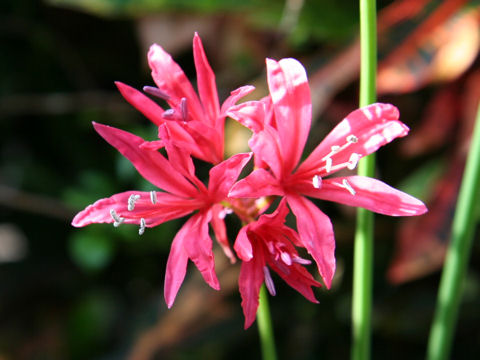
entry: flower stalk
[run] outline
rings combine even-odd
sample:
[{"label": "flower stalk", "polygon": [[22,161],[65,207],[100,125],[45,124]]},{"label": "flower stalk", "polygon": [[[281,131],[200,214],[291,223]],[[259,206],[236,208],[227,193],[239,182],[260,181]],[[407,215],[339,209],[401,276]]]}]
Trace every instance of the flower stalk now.
[{"label": "flower stalk", "polygon": [[259,333],[263,360],[276,360],[277,358],[275,344],[274,340],[273,329],[270,312],[268,300],[268,295],[264,284],[261,286],[260,293],[259,305],[258,309],[257,316],[258,329]]},{"label": "flower stalk", "polygon": [[[374,221],[373,213],[360,207],[357,213],[357,222],[354,247],[353,286],[352,311],[352,340],[351,359],[356,360],[370,359],[372,290],[373,262],[373,243]],[[376,29],[376,0],[360,0],[360,33],[361,55],[360,86],[359,103],[360,107],[376,102],[376,70],[377,66]],[[375,170],[375,156],[371,154],[360,161],[358,167],[358,175],[373,177]]]},{"label": "flower stalk", "polygon": [[452,227],[450,244],[447,253],[440,283],[436,308],[430,334],[427,352],[427,360],[449,359],[450,355],[453,337],[457,319],[467,265],[469,261],[476,221],[475,204],[480,195],[480,104],[479,104],[474,132],[459,194]]}]

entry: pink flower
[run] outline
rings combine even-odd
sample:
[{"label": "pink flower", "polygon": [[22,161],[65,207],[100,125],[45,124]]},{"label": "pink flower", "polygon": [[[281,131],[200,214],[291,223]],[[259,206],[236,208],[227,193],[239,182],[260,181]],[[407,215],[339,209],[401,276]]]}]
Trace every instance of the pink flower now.
[{"label": "pink flower", "polygon": [[243,260],[239,278],[239,288],[242,299],[242,306],[245,317],[245,328],[249,327],[254,321],[259,303],[259,291],[264,281],[270,294],[275,295],[275,290],[269,268],[273,270],[292,287],[311,301],[317,303],[311,287],[319,287],[320,285],[302,265],[308,264],[311,262],[301,258],[294,246],[304,247],[296,232],[284,224],[288,209],[283,199],[274,213],[260,216],[258,220],[243,227],[240,231],[235,242],[234,248],[238,256]]},{"label": "pink flower", "polygon": [[[253,90],[253,86],[245,86],[233,91],[220,108],[214,74],[207,60],[200,37],[196,33],[193,40],[193,50],[197,79],[198,95],[180,67],[164,49],[156,44],[151,46],[148,55],[149,65],[152,71],[152,76],[157,87],[144,86],[144,91],[167,102],[171,109],[166,110],[141,92],[121,82],[115,82],[118,88],[125,99],[155,124],[159,126],[163,124],[167,126],[171,135],[172,142],[194,156],[205,161],[216,164],[223,160],[224,146],[224,124],[227,111],[241,98]],[[161,141],[150,142],[151,149],[157,149],[163,146]]]},{"label": "pink flower", "polygon": [[399,112],[393,105],[376,103],[354,111],[341,121],[299,166],[311,123],[311,103],[309,87],[304,67],[295,59],[284,59],[277,62],[267,58],[267,73],[270,97],[259,102],[249,102],[238,105],[229,111],[229,115],[235,118],[254,132],[249,144],[255,155],[255,164],[265,164],[234,185],[230,193],[231,197],[258,197],[272,195],[284,196],[296,219],[301,244],[306,248],[316,262],[319,272],[328,288],[335,272],[334,239],[332,225],[328,217],[311,202],[306,196],[365,208],[375,212],[392,216],[408,216],[424,214],[427,210],[422,202],[375,179],[359,176],[324,178],[343,168],[354,169],[359,159],[371,153],[396,138],[405,136],[409,129],[398,120]]},{"label": "pink flower", "polygon": [[208,188],[195,176],[193,163],[189,154],[175,145],[171,139],[166,126],[159,126],[168,156],[168,160],[161,153],[146,146],[143,139],[125,131],[104,125],[94,123],[95,130],[131,162],[142,176],[156,187],[165,190],[148,192],[128,191],[99,200],[76,215],[72,222],[72,226],[81,227],[94,223],[113,223],[115,227],[123,223],[140,225],[139,234],[143,234],[146,228],[153,227],[167,221],[194,213],[178,232],[173,241],[167,264],[165,283],[165,297],[168,307],[171,307],[185,276],[188,259],[193,261],[207,283],[213,288],[218,290],[220,286],[214,270],[214,260],[212,250],[212,241],[209,235],[209,224],[211,224],[218,240],[227,255],[234,261],[225,233],[222,214],[225,210],[220,202],[227,200],[228,191],[236,180],[245,164],[249,161],[251,154],[237,154],[211,168]]}]

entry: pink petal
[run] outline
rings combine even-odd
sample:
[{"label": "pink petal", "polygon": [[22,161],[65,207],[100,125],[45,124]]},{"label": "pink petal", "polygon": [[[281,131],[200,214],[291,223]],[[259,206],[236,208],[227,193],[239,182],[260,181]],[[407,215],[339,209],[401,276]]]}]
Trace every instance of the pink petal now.
[{"label": "pink petal", "polygon": [[206,283],[216,290],[220,290],[220,285],[216,276],[214,258],[212,250],[212,241],[209,235],[209,229],[208,224],[211,219],[211,215],[210,210],[206,212],[200,212],[192,216],[184,225],[176,235],[182,238],[184,249],[188,256],[195,264],[198,269],[201,273]]},{"label": "pink petal", "polygon": [[282,147],[284,162],[284,174],[290,174],[298,163],[300,159],[310,130],[312,110],[310,91],[305,70],[301,64],[295,59],[283,59],[278,62],[267,58],[267,78],[271,97],[273,101],[276,123]]},{"label": "pink petal", "polygon": [[221,108],[220,115],[222,117],[229,116],[227,113],[229,112],[230,108],[234,106],[241,98],[252,92],[255,88],[255,87],[250,85],[246,85],[236,89],[236,90],[232,91],[229,97],[227,97],[223,103]]},{"label": "pink petal", "polygon": [[181,99],[185,97],[188,102],[188,109],[194,119],[201,121],[204,119],[204,113],[198,97],[189,81],[181,68],[161,46],[155,44],[150,47],[148,58],[149,65],[152,71],[152,76],[158,88],[163,92],[167,94],[170,98],[168,102],[173,108],[180,103]]},{"label": "pink petal", "polygon": [[259,159],[268,165],[278,180],[283,179],[285,173],[284,168],[285,162],[283,152],[282,145],[280,141],[278,131],[269,125],[264,124],[264,129],[258,133],[254,133],[249,142],[249,146],[255,154],[256,161],[257,163]]},{"label": "pink petal", "polygon": [[134,165],[138,172],[147,180],[158,187],[174,194],[193,197],[197,194],[197,190],[179,173],[175,170],[169,162],[158,152],[140,147],[144,143],[143,139],[125,131],[97,123],[93,123],[95,130],[109,143],[113,146]]},{"label": "pink petal", "polygon": [[[325,200],[329,200],[348,205],[365,208],[374,212],[391,216],[408,216],[421,215],[428,211],[425,205],[419,200],[376,179],[360,176],[352,176],[348,177],[340,177],[328,179],[324,179],[320,189],[304,189],[305,195]],[[343,186],[343,181],[347,181],[356,193],[353,195]]]},{"label": "pink petal", "polygon": [[245,261],[250,261],[253,257],[253,252],[252,245],[248,237],[247,233],[249,229],[249,225],[245,225],[247,226],[242,227],[237,235],[234,245],[234,249],[236,252],[239,258]]},{"label": "pink petal", "polygon": [[232,251],[228,240],[226,228],[224,218],[224,209],[222,205],[216,204],[212,206],[212,215],[211,224],[215,234],[217,241],[220,245],[226,256],[230,259],[230,263],[232,264],[236,263],[236,258]]},{"label": "pink petal", "polygon": [[265,264],[262,253],[259,253],[258,256],[253,257],[250,261],[243,261],[241,266],[239,278],[239,290],[242,300],[241,304],[245,318],[245,323],[244,328],[247,329],[254,322],[259,303],[259,294],[260,288],[264,281],[263,267]]},{"label": "pink petal", "polygon": [[275,178],[267,171],[263,169],[257,169],[245,178],[237,182],[231,189],[228,195],[229,197],[238,198],[254,198],[271,195],[283,195],[283,189]]},{"label": "pink petal", "polygon": [[238,105],[232,106],[227,113],[228,116],[234,119],[244,126],[248,128],[255,133],[263,130],[264,126],[265,113],[264,104],[258,101],[248,101]]},{"label": "pink petal", "polygon": [[182,228],[175,237],[172,243],[171,248],[167,262],[166,269],[164,289],[164,295],[168,309],[171,308],[173,304],[179,289],[185,277],[187,268],[188,256],[184,249]]},{"label": "pink petal", "polygon": [[217,90],[215,80],[215,76],[209,64],[205,54],[201,40],[198,34],[195,33],[193,41],[193,51],[195,64],[197,75],[197,85],[203,108],[207,115],[207,120],[210,125],[215,126],[218,118],[220,109],[219,104]]},{"label": "pink petal", "polygon": [[209,182],[208,189],[211,197],[214,202],[219,202],[223,200],[227,197],[228,193],[240,174],[243,168],[250,159],[252,155],[251,153],[242,153],[233,156],[217,165],[212,168],[209,173]]},{"label": "pink petal", "polygon": [[121,82],[117,81],[115,84],[122,95],[127,101],[157,126],[165,122],[165,121],[162,117],[164,110],[156,103],[148,97],[141,92]]},{"label": "pink petal", "polygon": [[287,201],[289,205],[296,217],[298,232],[300,236],[300,240],[317,264],[318,270],[327,288],[330,288],[336,267],[334,254],[335,248],[335,243],[332,225],[329,218],[322,212],[311,202],[304,197],[292,194],[287,194]]},{"label": "pink petal", "polygon": [[353,135],[359,140],[355,143],[351,143],[346,149],[331,156],[334,166],[338,164],[346,164],[342,167],[345,167],[352,153],[355,153],[362,157],[374,152],[384,145],[392,141],[398,137],[402,137],[408,134],[409,128],[398,120],[399,116],[398,109],[390,104],[376,103],[356,110],[351,113],[338,124],[299,167],[297,174],[319,171],[317,169],[325,165],[323,158],[331,152],[332,146],[341,146],[347,143],[347,137]]}]

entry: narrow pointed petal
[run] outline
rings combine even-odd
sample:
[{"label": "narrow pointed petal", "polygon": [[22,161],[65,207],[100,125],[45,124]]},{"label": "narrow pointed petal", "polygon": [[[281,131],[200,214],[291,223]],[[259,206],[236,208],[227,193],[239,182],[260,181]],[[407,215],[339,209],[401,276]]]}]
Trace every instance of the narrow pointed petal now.
[{"label": "narrow pointed petal", "polygon": [[188,99],[188,109],[192,114],[194,119],[201,121],[204,119],[203,110],[197,95],[188,79],[181,68],[161,46],[155,44],[150,47],[148,58],[149,65],[152,71],[152,76],[158,88],[169,96],[168,102],[173,108],[180,103],[182,98]]},{"label": "narrow pointed petal", "polygon": [[237,182],[231,189],[228,195],[229,197],[240,198],[256,198],[271,195],[283,195],[284,193],[282,188],[276,179],[267,171],[263,169],[257,169],[245,178]]},{"label": "narrow pointed petal", "polygon": [[248,101],[231,107],[227,113],[227,115],[234,119],[244,126],[251,130],[252,132],[257,133],[264,129],[264,125],[265,113],[264,104],[259,101]]},{"label": "narrow pointed petal", "polygon": [[330,288],[335,271],[335,244],[333,228],[329,218],[315,206],[312,202],[301,196],[288,194],[287,201],[297,220],[297,226],[300,240],[317,264],[318,270],[327,288]]},{"label": "narrow pointed petal", "polygon": [[229,97],[227,97],[223,103],[221,108],[220,115],[222,117],[229,116],[228,113],[231,107],[232,107],[242,98],[250,93],[254,90],[255,90],[255,87],[250,85],[246,85],[236,89],[236,90],[232,91]]},{"label": "narrow pointed petal", "polygon": [[209,235],[209,231],[208,224],[211,219],[211,211],[200,212],[192,216],[184,225],[176,235],[182,237],[184,249],[188,256],[195,264],[202,275],[206,283],[216,290],[220,290],[220,285],[216,276],[214,258],[212,250],[212,241]]},{"label": "narrow pointed petal", "polygon": [[246,329],[251,326],[255,319],[259,303],[259,296],[260,288],[264,281],[263,266],[266,264],[261,253],[257,256],[255,256],[249,261],[243,261],[241,266],[239,278],[239,290],[242,300],[241,304],[245,318],[245,323],[244,328]]},{"label": "narrow pointed petal", "polygon": [[253,257],[253,252],[252,245],[248,237],[247,232],[250,226],[246,226],[242,227],[238,234],[234,244],[234,249],[237,253],[238,257],[244,261],[250,261]]},{"label": "narrow pointed petal", "polygon": [[283,59],[278,62],[267,58],[267,78],[275,115],[276,123],[282,147],[284,159],[284,174],[290,174],[298,163],[301,157],[310,129],[311,124],[312,108],[310,95],[310,91],[305,70],[301,64],[295,59]]},{"label": "narrow pointed petal", "polygon": [[114,147],[133,164],[139,173],[147,180],[158,187],[174,194],[192,197],[197,193],[196,189],[177,171],[172,166],[159,152],[140,147],[145,141],[141,138],[128,132],[105,125],[94,123],[95,130],[109,143]]},{"label": "narrow pointed petal", "polygon": [[209,64],[199,35],[195,33],[193,41],[193,49],[194,59],[197,75],[197,86],[203,108],[207,115],[208,122],[211,126],[215,126],[219,116],[220,109],[219,105],[217,89],[215,81],[215,76]]},{"label": "narrow pointed petal", "polygon": [[224,207],[216,203],[212,208],[212,215],[211,224],[215,234],[217,241],[220,245],[225,254],[229,259],[231,264],[236,263],[236,258],[232,251],[228,240],[225,222],[224,219]]},{"label": "narrow pointed petal", "polygon": [[377,103],[356,110],[352,112],[340,122],[314,150],[311,154],[299,167],[297,174],[314,171],[325,164],[322,159],[330,153],[333,146],[343,146],[347,141],[347,137],[353,135],[358,140],[354,143],[351,143],[347,149],[331,156],[334,165],[340,163],[347,163],[352,153],[356,153],[361,157],[365,156],[374,152],[384,145],[392,141],[396,138],[406,136],[409,130],[407,126],[399,121],[399,112],[397,108],[390,104]]},{"label": "narrow pointed petal", "polygon": [[171,248],[167,262],[164,289],[164,295],[168,309],[171,308],[173,304],[180,287],[182,284],[186,274],[188,260],[188,256],[183,245],[183,237],[180,231],[175,237],[172,243]]},{"label": "narrow pointed petal", "polygon": [[[361,207],[377,213],[392,216],[410,216],[421,215],[428,211],[425,205],[419,200],[378,180],[372,178],[360,176],[351,176],[326,179],[323,180],[321,189],[308,189],[304,188],[304,194],[315,198],[332,201],[352,206]],[[344,179],[353,189],[356,195],[352,195],[344,186]]]},{"label": "narrow pointed petal", "polygon": [[258,133],[254,133],[249,142],[249,146],[255,154],[256,160],[259,159],[268,165],[268,166],[272,171],[277,179],[282,179],[286,173],[284,172],[285,160],[284,149],[282,147],[277,130],[266,124],[264,124],[264,129]]},{"label": "narrow pointed petal", "polygon": [[252,155],[251,153],[242,153],[235,155],[215,166],[209,171],[209,184],[208,189],[211,197],[217,202],[224,200],[227,196],[231,188],[240,174],[243,168],[250,159]]}]

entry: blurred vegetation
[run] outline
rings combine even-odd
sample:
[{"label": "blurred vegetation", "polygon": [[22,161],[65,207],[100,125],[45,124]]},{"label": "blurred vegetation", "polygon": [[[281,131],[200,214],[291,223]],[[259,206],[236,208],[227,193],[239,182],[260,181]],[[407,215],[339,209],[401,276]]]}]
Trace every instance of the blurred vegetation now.
[{"label": "blurred vegetation", "polygon": [[[167,48],[193,81],[195,76],[190,43],[195,30],[200,32],[222,96],[238,86],[251,83],[257,86],[259,97],[265,92],[264,57],[296,56],[304,62],[312,78],[354,42],[357,34],[357,3],[352,1],[204,0],[63,0],[31,1],[3,0],[0,4],[0,216],[0,359],[124,359],[135,353],[135,359],[233,359],[260,358],[260,353],[255,326],[244,332],[240,301],[235,281],[237,266],[222,265],[222,254],[217,255],[222,291],[214,292],[199,280],[198,273],[192,266],[174,307],[167,312],[163,297],[163,279],[170,243],[183,220],[174,221],[149,230],[140,238],[136,227],[99,225],[77,230],[69,225],[75,213],[96,200],[128,189],[151,190],[150,185],[137,174],[131,165],[93,131],[91,121],[117,126],[153,140],[157,134],[154,127],[119,96],[113,83],[116,79],[138,88],[152,84],[145,58],[148,44],[155,41]],[[319,206],[333,218],[337,242],[338,271],[332,291],[318,291],[319,305],[311,304],[276,278],[277,296],[270,302],[281,359],[347,359],[349,355],[353,211],[320,202]],[[373,349],[374,358],[423,358],[437,289],[439,265],[401,285],[392,285],[385,277],[396,251],[395,243],[404,220],[377,216]],[[439,179],[454,178],[448,170],[452,163],[461,163],[461,157],[451,155],[464,148],[467,116],[459,111],[453,115],[456,120],[438,144],[408,157],[401,139],[379,152],[379,174],[383,180],[428,201],[434,196]],[[455,109],[466,109],[468,95],[478,88],[468,82],[479,70],[478,56],[457,77],[438,83],[428,77],[417,89],[384,95],[381,99],[399,105],[403,119],[412,129],[412,135],[421,128],[427,105],[445,86],[455,93]],[[480,349],[480,285],[479,246],[476,242],[453,354],[455,359],[471,359]],[[310,138],[312,148],[357,102],[357,83],[354,77],[333,92],[319,114]],[[431,246],[442,247],[449,234],[441,217],[430,230],[444,240]],[[386,49],[395,48],[395,39],[408,37],[410,30],[396,27]],[[311,83],[313,88],[330,82],[324,77]],[[431,1],[429,11],[438,8],[443,1]],[[377,1],[381,10],[393,2]],[[299,11],[286,5],[300,5]],[[418,224],[418,233],[426,227]],[[474,9],[478,2],[468,2]],[[454,193],[446,202],[455,200]]]}]

